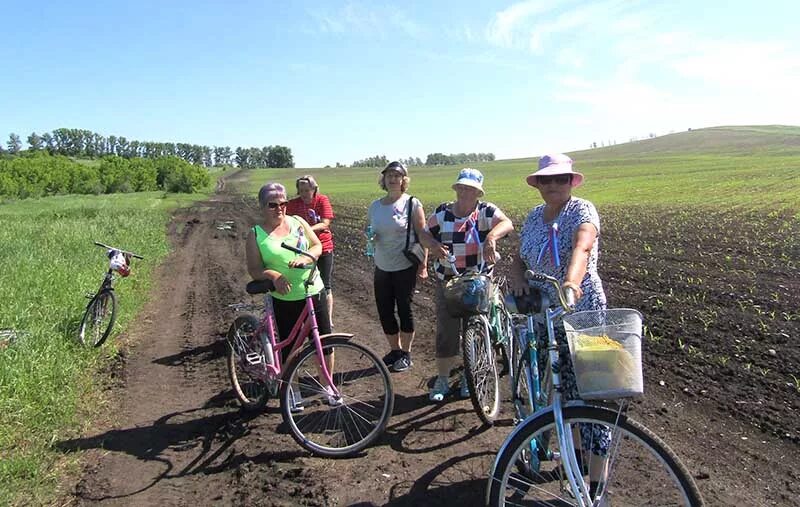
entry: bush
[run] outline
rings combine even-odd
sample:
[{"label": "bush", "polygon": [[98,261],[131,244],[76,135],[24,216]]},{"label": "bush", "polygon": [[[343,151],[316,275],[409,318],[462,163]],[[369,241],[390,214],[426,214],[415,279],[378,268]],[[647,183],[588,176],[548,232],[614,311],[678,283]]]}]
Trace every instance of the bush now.
[{"label": "bush", "polygon": [[52,156],[45,153],[27,153],[21,156],[0,158],[0,196],[25,198],[68,193],[87,194],[139,192],[162,189],[171,192],[195,193],[209,184],[210,178],[205,168],[194,166],[177,157],[165,157],[157,159],[127,159],[114,155],[103,157],[98,165],[89,165],[71,160],[61,155]]}]

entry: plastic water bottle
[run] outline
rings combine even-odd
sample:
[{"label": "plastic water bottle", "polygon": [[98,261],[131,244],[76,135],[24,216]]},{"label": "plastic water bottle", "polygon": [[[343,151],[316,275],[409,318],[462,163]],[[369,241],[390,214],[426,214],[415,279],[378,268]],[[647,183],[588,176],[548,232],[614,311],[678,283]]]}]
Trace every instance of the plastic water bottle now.
[{"label": "plastic water bottle", "polygon": [[368,225],[365,231],[366,236],[367,240],[366,245],[365,255],[369,257],[374,257],[374,232],[372,226]]},{"label": "plastic water bottle", "polygon": [[264,360],[266,365],[272,365],[274,361],[273,348],[270,340],[266,333],[262,333],[260,339],[264,347]]}]

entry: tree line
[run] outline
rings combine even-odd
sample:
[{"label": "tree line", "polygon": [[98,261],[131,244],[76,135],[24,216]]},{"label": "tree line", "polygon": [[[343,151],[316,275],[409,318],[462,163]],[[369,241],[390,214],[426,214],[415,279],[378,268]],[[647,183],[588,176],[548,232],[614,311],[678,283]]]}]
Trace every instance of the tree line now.
[{"label": "tree line", "polygon": [[60,194],[101,194],[152,191],[159,190],[190,193],[200,190],[209,184],[210,176],[207,170],[177,157],[171,156],[148,159],[144,158],[126,158],[115,155],[106,155],[96,162],[88,163],[77,162],[63,155],[50,155],[44,152],[26,151],[17,157],[0,157],[0,196],[19,198],[39,197]]},{"label": "tree line", "polygon": [[[87,158],[95,158],[113,155],[128,159],[135,158],[155,159],[162,157],[177,157],[191,164],[207,167],[233,165],[243,168],[294,167],[293,155],[290,148],[283,146],[272,146],[244,148],[239,146],[234,150],[227,146],[209,146],[186,143],[176,143],[130,140],[123,136],[106,136],[84,129],[60,128],[40,135],[33,131],[27,138],[28,152],[45,152],[51,155],[60,155]],[[11,133],[6,144],[7,150],[0,144],[0,155],[7,151],[10,155],[17,155],[23,151],[22,139],[17,134]]]},{"label": "tree line", "polygon": [[[407,166],[420,166],[463,165],[478,162],[490,162],[495,160],[495,155],[492,153],[459,153],[446,155],[442,153],[433,153],[428,155],[424,163],[419,157],[410,157],[406,159],[399,158],[398,161]],[[390,162],[385,155],[377,155],[359,160],[353,162],[352,167],[382,167],[386,165]],[[337,167],[341,166],[337,162]]]}]

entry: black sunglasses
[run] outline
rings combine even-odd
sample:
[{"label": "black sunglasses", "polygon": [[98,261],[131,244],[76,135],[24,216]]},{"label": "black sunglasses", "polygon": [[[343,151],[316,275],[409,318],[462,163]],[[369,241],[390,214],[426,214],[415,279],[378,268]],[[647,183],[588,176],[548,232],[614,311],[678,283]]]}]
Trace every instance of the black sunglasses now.
[{"label": "black sunglasses", "polygon": [[270,209],[277,209],[278,207],[285,208],[287,207],[288,201],[284,201],[280,202],[268,202],[266,206]]},{"label": "black sunglasses", "polygon": [[558,185],[562,185],[566,184],[571,183],[572,179],[572,174],[558,174],[560,175],[540,176],[537,177],[537,183],[543,185],[554,183]]}]

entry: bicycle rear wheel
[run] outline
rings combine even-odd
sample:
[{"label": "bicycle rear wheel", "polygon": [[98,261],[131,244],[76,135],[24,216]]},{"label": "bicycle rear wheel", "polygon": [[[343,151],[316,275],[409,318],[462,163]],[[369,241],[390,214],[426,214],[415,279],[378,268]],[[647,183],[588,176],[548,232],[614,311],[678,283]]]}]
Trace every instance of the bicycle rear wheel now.
[{"label": "bicycle rear wheel", "polygon": [[82,344],[97,347],[101,346],[109,336],[115,322],[116,314],[116,303],[114,291],[107,289],[103,289],[95,295],[87,306],[79,327],[79,339]]},{"label": "bicycle rear wheel", "polygon": [[466,380],[470,391],[470,398],[477,414],[485,424],[492,425],[499,413],[500,405],[499,378],[495,350],[482,319],[478,318],[471,318],[466,324],[462,341],[462,349]]},{"label": "bicycle rear wheel", "polygon": [[[578,432],[579,424],[600,425],[610,429],[611,441],[604,459],[592,454],[588,449],[599,446],[599,432],[587,431],[583,438],[575,438],[576,454],[583,467],[584,479],[588,485],[591,480],[603,479],[594,500],[596,505],[633,506],[702,506],[702,498],[690,474],[671,449],[645,426],[614,411],[600,407],[583,405],[563,408],[565,429],[569,433]],[[525,474],[517,473],[519,456],[528,450],[533,439],[547,439],[552,450],[559,450],[553,411],[547,411],[527,421],[512,433],[501,448],[487,486],[487,503],[491,506],[516,505],[549,505],[568,506],[577,505],[561,465],[561,452],[553,452],[549,459],[540,462],[537,469]]]},{"label": "bicycle rear wheel", "polygon": [[[250,411],[263,409],[267,403],[270,395],[270,385],[277,385],[277,380],[267,380],[265,365],[261,362],[254,362],[257,356],[260,361],[264,361],[264,353],[260,339],[256,334],[259,324],[258,319],[251,315],[242,315],[237,317],[229,329],[227,337],[228,347],[227,366],[232,387],[235,395],[243,409]],[[253,361],[248,361],[248,353]],[[273,392],[277,389],[273,388]]]},{"label": "bicycle rear wheel", "polygon": [[326,457],[347,457],[362,451],[382,434],[392,414],[394,399],[392,383],[388,369],[377,355],[365,346],[342,338],[329,338],[321,343],[328,362],[333,364],[331,375],[341,397],[336,399],[326,389],[325,381],[321,378],[316,350],[313,344],[304,348],[287,368],[281,392],[281,407],[284,422],[288,425],[293,438],[303,447],[315,454]]}]

